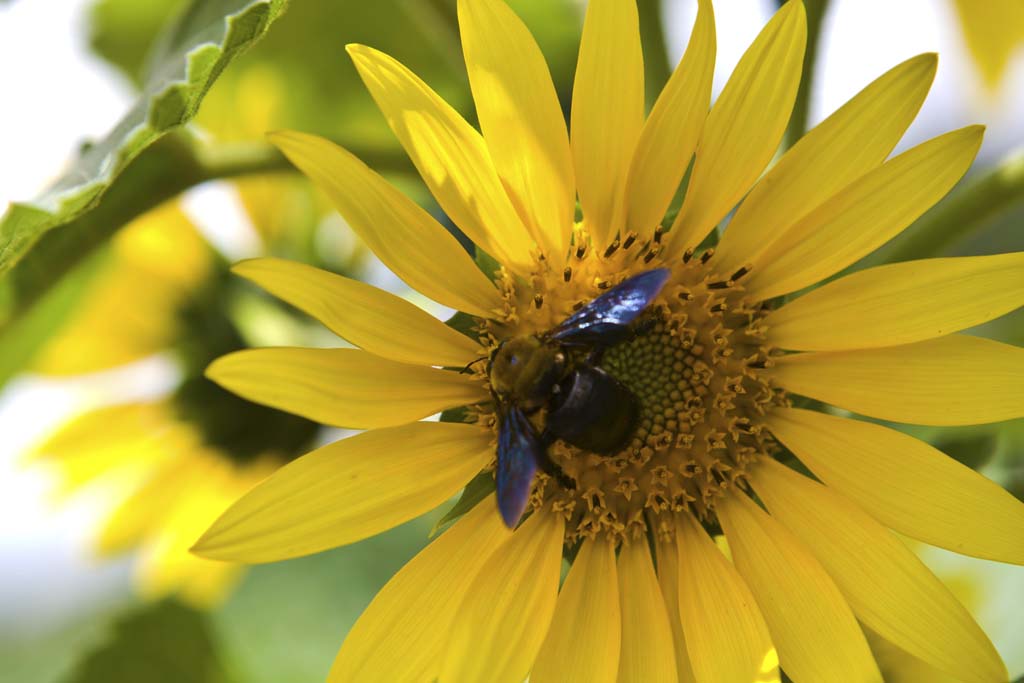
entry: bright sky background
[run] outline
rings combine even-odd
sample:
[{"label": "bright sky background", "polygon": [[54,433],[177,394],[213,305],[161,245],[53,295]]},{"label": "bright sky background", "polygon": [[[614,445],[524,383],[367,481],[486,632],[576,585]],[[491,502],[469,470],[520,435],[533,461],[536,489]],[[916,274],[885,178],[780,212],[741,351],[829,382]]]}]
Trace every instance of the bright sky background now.
[{"label": "bright sky background", "polygon": [[[14,462],[19,453],[77,407],[129,393],[154,393],[172,381],[168,365],[157,360],[130,369],[68,384],[30,380],[17,381],[0,396],[0,600],[0,638],[16,629],[25,636],[57,626],[66,616],[127,595],[127,562],[97,564],[88,558],[86,539],[102,500],[102,494],[55,512],[45,499],[46,477],[19,471]],[[82,25],[87,0],[17,0],[0,5],[0,92],[5,100],[0,108],[0,207],[10,200],[30,198],[57,175],[70,154],[85,137],[103,135],[126,109],[132,96],[126,82],[86,50]],[[826,26],[811,119],[816,123],[869,82],[896,63],[921,52],[937,51],[941,54],[937,81],[918,119],[908,133],[901,149],[950,129],[977,122],[990,125],[980,160],[989,164],[1024,139],[1024,53],[1019,55],[1001,92],[992,96],[982,94],[966,57],[950,0],[837,0]],[[716,2],[719,47],[714,91],[719,92],[733,66],[769,15],[774,4],[766,0],[728,0]],[[235,206],[218,191],[202,190],[189,201],[194,214],[229,229],[211,236],[234,257],[246,256],[254,248]],[[668,0],[668,38],[674,61],[680,57],[696,10],[694,1]],[[1024,574],[993,570],[991,564],[946,559],[958,566],[984,567],[999,590],[1024,595]],[[1024,670],[1024,646],[992,631],[1014,671]],[[981,620],[995,628],[1006,620],[1005,610],[986,609]]]}]

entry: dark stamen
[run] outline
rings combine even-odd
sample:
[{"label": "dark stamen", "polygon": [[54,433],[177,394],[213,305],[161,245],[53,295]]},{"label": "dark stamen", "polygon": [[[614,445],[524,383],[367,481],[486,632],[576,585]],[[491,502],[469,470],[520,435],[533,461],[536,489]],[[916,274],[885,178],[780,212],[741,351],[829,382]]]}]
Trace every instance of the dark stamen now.
[{"label": "dark stamen", "polygon": [[722,289],[727,289],[730,285],[730,281],[715,281],[708,283],[707,288],[713,290]]},{"label": "dark stamen", "polygon": [[543,304],[543,294],[535,294],[533,301],[535,305],[539,310]]},{"label": "dark stamen", "polygon": [[620,245],[620,241],[617,237],[606,249],[603,255],[606,259],[616,252]]},{"label": "dark stamen", "polygon": [[585,256],[587,247],[585,244],[581,244],[576,250],[576,255],[577,259],[581,259]]},{"label": "dark stamen", "polygon": [[691,248],[685,251],[683,255],[682,260],[684,264],[688,263],[692,258],[694,254],[694,250]]},{"label": "dark stamen", "polygon": [[746,266],[739,269],[732,275],[730,279],[735,282],[742,278],[742,277],[748,273],[750,269]]},{"label": "dark stamen", "polygon": [[633,244],[636,240],[638,236],[636,232],[632,232],[628,233],[622,245],[622,249],[629,249]]},{"label": "dark stamen", "polygon": [[572,267],[566,267],[563,272],[563,278],[566,283],[570,282],[572,275]]},{"label": "dark stamen", "polygon": [[714,254],[714,249],[708,249],[701,255],[700,259],[702,264],[706,264]]}]

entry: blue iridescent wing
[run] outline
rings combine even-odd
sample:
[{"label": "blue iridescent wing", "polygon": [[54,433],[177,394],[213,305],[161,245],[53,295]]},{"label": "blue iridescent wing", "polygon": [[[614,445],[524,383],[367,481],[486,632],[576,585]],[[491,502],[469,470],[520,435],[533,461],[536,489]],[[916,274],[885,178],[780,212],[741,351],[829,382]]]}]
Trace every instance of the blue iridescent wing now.
[{"label": "blue iridescent wing", "polygon": [[522,411],[514,406],[509,406],[499,416],[499,428],[496,482],[498,508],[508,528],[515,528],[526,506],[542,446],[534,428]]},{"label": "blue iridescent wing", "polygon": [[550,333],[552,338],[568,342],[575,341],[596,342],[606,335],[612,336],[625,331],[627,326],[642,313],[658,294],[668,279],[670,271],[665,267],[644,272],[628,279],[596,298],[565,320]]}]

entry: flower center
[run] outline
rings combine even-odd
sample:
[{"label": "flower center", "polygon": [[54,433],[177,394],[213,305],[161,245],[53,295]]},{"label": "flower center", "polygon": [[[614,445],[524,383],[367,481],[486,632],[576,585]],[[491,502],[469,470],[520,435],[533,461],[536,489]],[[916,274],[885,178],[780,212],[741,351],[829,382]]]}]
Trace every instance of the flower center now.
[{"label": "flower center", "polygon": [[[626,445],[612,455],[594,453],[559,439],[548,445],[548,454],[573,482],[539,474],[530,500],[533,507],[550,504],[567,515],[567,541],[602,535],[618,539],[671,530],[674,513],[686,509],[713,525],[716,500],[731,486],[746,486],[745,475],[757,456],[777,450],[763,421],[770,407],[787,401],[782,391],[772,386],[761,370],[771,362],[762,321],[768,310],[744,297],[742,271],[724,276],[715,272],[711,250],[695,258],[689,254],[674,264],[649,263],[652,244],[631,250],[628,246],[598,256],[578,251],[565,272],[549,273],[542,260],[530,284],[503,278],[508,309],[503,321],[489,323],[487,331],[494,346],[513,336],[544,333],[569,316],[576,308],[628,277],[658,265],[672,269],[669,281],[635,325],[631,338],[606,348],[593,362],[629,390],[640,416]],[[545,410],[531,416],[538,431],[544,429]]]}]

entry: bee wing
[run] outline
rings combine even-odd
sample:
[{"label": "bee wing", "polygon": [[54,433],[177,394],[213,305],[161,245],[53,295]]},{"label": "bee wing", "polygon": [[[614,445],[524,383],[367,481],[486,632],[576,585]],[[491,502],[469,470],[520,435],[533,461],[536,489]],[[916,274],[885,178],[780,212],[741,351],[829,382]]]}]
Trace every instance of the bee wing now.
[{"label": "bee wing", "polygon": [[515,528],[526,506],[542,446],[534,428],[520,408],[510,405],[499,417],[499,429],[496,483],[498,506],[504,521],[509,528]]},{"label": "bee wing", "polygon": [[670,272],[666,267],[644,272],[628,279],[593,300],[557,326],[550,334],[552,338],[564,341],[582,341],[597,342],[604,335],[623,331],[635,318],[639,316],[658,294],[667,280]]}]

